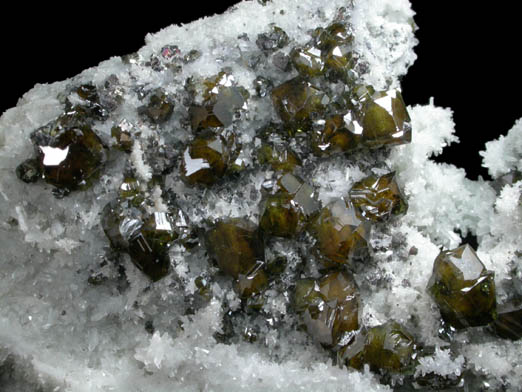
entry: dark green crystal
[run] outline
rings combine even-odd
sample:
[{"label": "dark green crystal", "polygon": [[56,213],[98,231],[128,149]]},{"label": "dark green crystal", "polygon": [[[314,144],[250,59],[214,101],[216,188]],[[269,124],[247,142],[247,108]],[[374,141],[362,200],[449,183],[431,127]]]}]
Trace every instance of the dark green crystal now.
[{"label": "dark green crystal", "polygon": [[299,207],[294,201],[293,195],[283,192],[278,192],[277,194],[269,196],[265,202],[265,208],[260,220],[260,227],[266,234],[281,237],[291,238],[303,230],[305,221],[305,216]]}]

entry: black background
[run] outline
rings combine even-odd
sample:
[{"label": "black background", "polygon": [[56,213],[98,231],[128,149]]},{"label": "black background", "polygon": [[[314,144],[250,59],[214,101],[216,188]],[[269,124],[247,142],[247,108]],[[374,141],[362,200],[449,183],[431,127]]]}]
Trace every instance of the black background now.
[{"label": "black background", "polygon": [[[425,104],[433,96],[436,105],[453,108],[457,134],[462,142],[448,147],[438,161],[453,163],[466,169],[468,176],[474,180],[480,175],[488,179],[487,171],[482,166],[478,151],[483,150],[485,142],[507,133],[517,118],[522,117],[522,109],[518,97],[522,92],[520,76],[518,30],[522,23],[514,6],[499,1],[500,8],[484,1],[484,6],[458,6],[467,2],[447,1],[412,0],[419,29],[416,34],[420,42],[416,49],[418,59],[402,82],[402,91],[408,105]],[[220,1],[210,5],[200,3],[183,8],[176,2],[162,4],[157,2],[132,6],[126,5],[119,8],[91,2],[70,8],[59,6],[36,6],[25,3],[14,7],[4,15],[0,28],[2,43],[1,73],[2,77],[0,113],[16,104],[19,97],[37,83],[47,83],[69,78],[111,56],[128,54],[140,48],[147,32],[155,32],[173,23],[187,23],[197,18],[223,12],[236,1]]]}]

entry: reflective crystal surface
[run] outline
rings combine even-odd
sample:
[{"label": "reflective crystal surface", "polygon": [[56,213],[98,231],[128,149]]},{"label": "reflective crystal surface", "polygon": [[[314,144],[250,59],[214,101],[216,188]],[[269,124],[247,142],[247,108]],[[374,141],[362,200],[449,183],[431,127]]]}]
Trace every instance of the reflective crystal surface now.
[{"label": "reflective crystal surface", "polygon": [[328,274],[317,280],[311,279],[305,279],[297,281],[295,290],[294,299],[295,308],[300,314],[308,332],[318,342],[328,346],[334,346],[350,337],[359,327],[358,311],[359,305],[358,289],[352,275],[344,270]]},{"label": "reflective crystal surface", "polygon": [[362,217],[372,221],[384,221],[393,216],[404,215],[407,211],[408,206],[404,196],[396,181],[396,174],[393,172],[382,176],[378,176],[372,175],[354,184],[349,193],[350,199],[359,212]]},{"label": "reflective crystal surface", "polygon": [[385,324],[370,328],[357,334],[353,342],[341,351],[339,357],[349,366],[358,369],[362,369],[365,364],[369,365],[372,370],[386,370],[396,372],[405,371],[413,362],[415,351],[415,342],[413,337],[405,328],[395,321],[390,321]]},{"label": "reflective crystal surface", "polygon": [[331,262],[345,264],[351,263],[354,258],[364,255],[368,248],[367,242],[370,231],[369,223],[358,217],[356,210],[352,203],[348,200],[342,199],[336,199],[322,209],[319,215],[312,224],[312,232],[316,239],[316,249],[320,258],[328,264]]},{"label": "reflective crystal surface", "polygon": [[300,207],[294,200],[294,195],[284,192],[278,192],[277,194],[269,196],[265,202],[265,208],[260,220],[260,227],[266,234],[281,237],[291,238],[303,230],[305,221],[305,217]]},{"label": "reflective crystal surface", "polygon": [[102,167],[106,160],[106,152],[102,141],[89,125],[67,127],[57,121],[37,130],[31,134],[31,139],[35,148],[36,156],[43,179],[47,182],[59,188],[73,190],[87,186],[93,178],[98,176]]},{"label": "reflective crystal surface", "polygon": [[466,244],[455,249],[442,251],[434,261],[433,272],[428,284],[428,291],[438,306],[444,320],[452,326],[458,329],[473,326],[480,326],[488,324],[496,319],[496,304],[494,272],[487,270],[472,248]]},{"label": "reflective crystal surface", "polygon": [[150,93],[147,98],[148,102],[146,105],[142,106],[138,109],[139,114],[143,115],[150,121],[155,124],[161,124],[169,120],[172,115],[174,108],[174,103],[162,89],[157,89]]},{"label": "reflective crystal surface", "polygon": [[494,321],[493,326],[495,333],[499,336],[506,339],[517,340],[522,338],[522,305],[517,307],[498,309],[498,315],[496,320]]}]

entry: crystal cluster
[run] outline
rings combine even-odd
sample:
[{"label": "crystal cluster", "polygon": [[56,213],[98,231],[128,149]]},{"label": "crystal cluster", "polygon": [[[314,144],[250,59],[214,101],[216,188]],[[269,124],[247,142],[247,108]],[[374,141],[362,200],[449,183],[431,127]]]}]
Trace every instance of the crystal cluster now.
[{"label": "crystal cluster", "polygon": [[[42,390],[101,391],[121,388],[147,391],[188,390],[240,391],[345,390],[348,384],[354,390],[478,390],[488,384],[499,390],[516,390],[522,377],[516,362],[521,342],[521,168],[513,164],[522,158],[519,135],[489,147],[484,157],[495,176],[495,182],[470,182],[456,168],[442,168],[428,158],[454,139],[450,113],[431,105],[406,108],[398,81],[413,60],[414,24],[408,2],[400,0],[272,2],[241,2],[223,18],[217,16],[190,27],[171,27],[153,36],[140,52],[114,59],[69,81],[29,93],[26,105],[5,114],[0,122],[0,195],[9,207],[0,210],[5,262],[0,277],[3,302],[0,312],[0,383],[8,366],[22,369],[27,388]],[[479,249],[462,243],[455,231],[480,235]],[[489,155],[504,150],[510,164],[500,165]]]}]

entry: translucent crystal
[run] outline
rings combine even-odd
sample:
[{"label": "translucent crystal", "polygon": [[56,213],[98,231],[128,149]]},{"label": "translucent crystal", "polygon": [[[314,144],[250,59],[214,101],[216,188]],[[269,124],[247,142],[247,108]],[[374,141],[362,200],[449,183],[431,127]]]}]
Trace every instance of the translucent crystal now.
[{"label": "translucent crystal", "polygon": [[428,291],[438,306],[444,320],[452,326],[459,329],[464,327],[486,325],[495,320],[496,316],[496,304],[494,272],[487,270],[472,248],[466,244],[455,249],[443,251],[438,255],[434,263],[433,272],[428,284]]},{"label": "translucent crystal", "polygon": [[358,311],[359,306],[358,289],[352,276],[347,271],[338,271],[326,275],[319,280],[305,279],[297,281],[295,290],[294,301],[296,310],[301,313],[308,332],[320,343],[329,346],[334,346],[359,328]]},{"label": "translucent crystal", "polygon": [[404,196],[396,181],[396,174],[393,172],[382,176],[378,176],[372,175],[354,184],[349,193],[350,200],[364,218],[374,221],[383,221],[388,219],[392,216],[402,215],[406,213],[408,206]]},{"label": "translucent crystal", "polygon": [[404,329],[401,325],[394,321],[390,321],[382,325],[370,328],[366,331],[362,331],[357,335],[352,343],[340,351],[339,356],[348,366],[361,370],[366,363],[373,370],[405,371],[413,362],[416,347],[414,339],[411,334]]},{"label": "translucent crystal", "polygon": [[351,263],[353,259],[364,254],[368,247],[368,240],[370,232],[370,226],[368,222],[363,219],[359,218],[353,205],[349,200],[341,199],[336,199],[322,209],[319,215],[312,224],[311,230],[316,239],[316,249],[321,259],[328,264],[331,262],[344,264]]},{"label": "translucent crystal", "polygon": [[294,196],[285,192],[279,192],[279,193],[269,196],[265,202],[265,208],[260,220],[260,228],[269,235],[291,238],[304,229],[305,217],[299,206],[294,200]]},{"label": "translucent crystal", "polygon": [[161,124],[169,120],[172,115],[174,108],[174,103],[162,89],[157,89],[149,94],[148,98],[148,102],[145,106],[141,106],[138,110],[139,114],[144,116],[154,124]]}]

